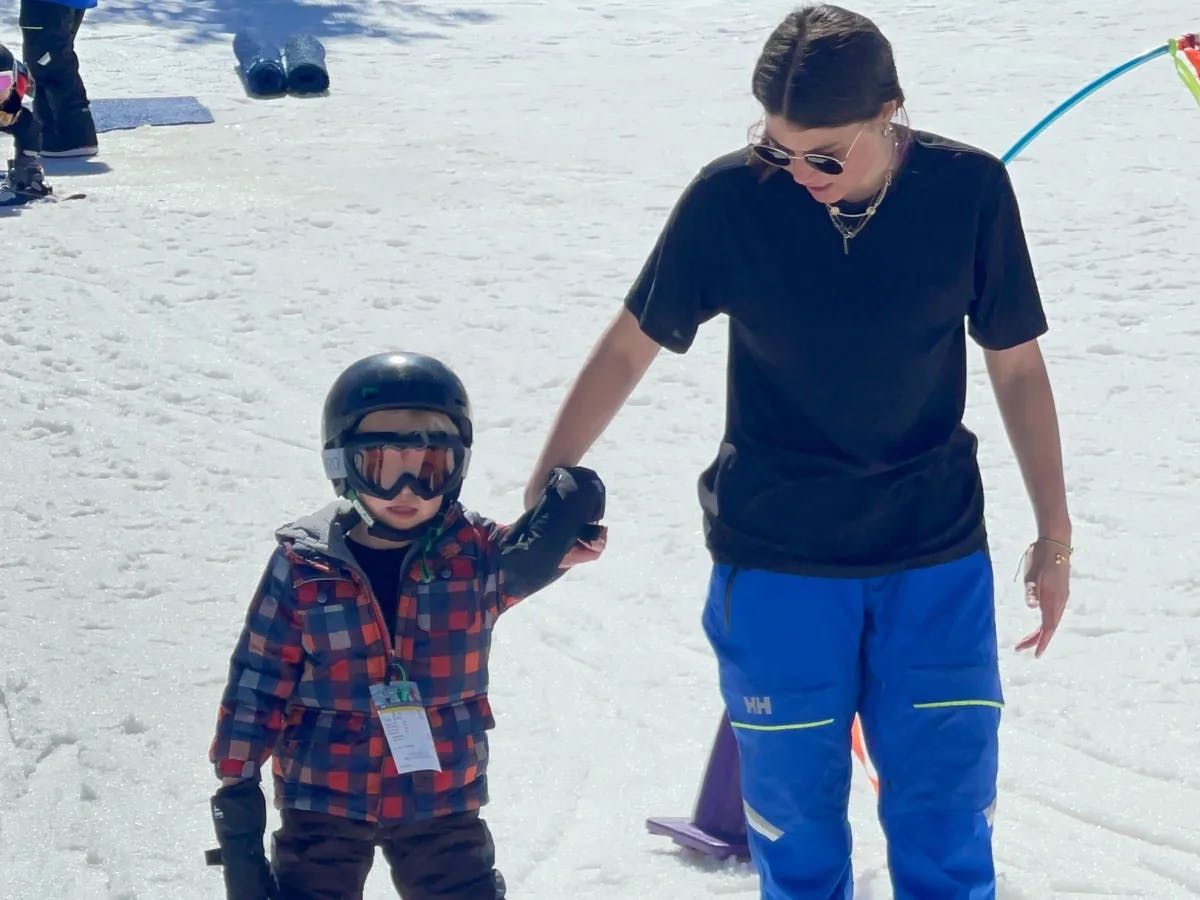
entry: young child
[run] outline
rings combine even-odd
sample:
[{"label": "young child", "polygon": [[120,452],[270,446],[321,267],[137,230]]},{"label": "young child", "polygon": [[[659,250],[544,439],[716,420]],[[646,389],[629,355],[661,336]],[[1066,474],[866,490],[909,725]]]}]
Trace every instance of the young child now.
[{"label": "young child", "polygon": [[87,9],[95,7],[98,0],[20,0],[20,23],[24,37],[23,48],[24,59],[31,68],[35,85],[34,110],[44,127],[44,155],[48,157],[83,157],[95,155],[98,150],[98,140],[86,90],[79,72],[79,61],[75,51],[75,40]]},{"label": "young child", "polygon": [[0,182],[0,206],[21,204],[53,193],[44,179],[44,174],[39,160],[42,147],[42,128],[34,112],[24,107],[22,102],[27,92],[30,81],[28,71],[4,45],[0,43],[0,131],[12,135],[14,140],[14,159],[8,161],[6,174]]},{"label": "young child", "polygon": [[[390,865],[393,883],[404,900],[495,900],[506,896],[490,833],[478,810],[486,802],[487,730],[495,726],[487,696],[489,638],[498,615],[558,577],[566,566],[598,557],[605,547],[604,486],[594,472],[580,467],[555,469],[539,502],[508,529],[464,509],[457,499],[469,460],[473,436],[470,406],[463,384],[443,363],[417,353],[372,355],[351,365],[334,383],[324,403],[324,468],[341,500],[276,532],[279,543],[260,582],[233,657],[209,757],[224,785],[211,800],[229,900],[359,900],[378,845]],[[259,783],[262,766],[272,754],[276,804],[282,813],[269,867],[264,854],[265,802]]]}]

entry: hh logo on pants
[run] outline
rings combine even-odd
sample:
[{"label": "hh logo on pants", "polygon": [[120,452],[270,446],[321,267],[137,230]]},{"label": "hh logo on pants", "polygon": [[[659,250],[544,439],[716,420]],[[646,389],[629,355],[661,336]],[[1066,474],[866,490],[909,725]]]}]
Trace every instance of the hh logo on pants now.
[{"label": "hh logo on pants", "polygon": [[771,700],[770,696],[752,697],[747,696],[743,698],[745,703],[747,713],[753,715],[771,715]]}]

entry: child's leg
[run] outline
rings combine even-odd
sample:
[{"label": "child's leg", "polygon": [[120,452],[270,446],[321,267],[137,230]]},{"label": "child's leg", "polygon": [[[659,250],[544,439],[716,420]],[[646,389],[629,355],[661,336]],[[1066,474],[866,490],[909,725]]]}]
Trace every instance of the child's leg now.
[{"label": "child's leg", "polygon": [[375,824],[305,810],[283,809],[281,813],[282,827],[274,833],[272,845],[272,867],[279,884],[281,897],[285,900],[362,900],[363,888],[373,860],[377,828]]},{"label": "child's leg", "polygon": [[14,140],[14,154],[19,165],[24,157],[35,161],[39,157],[42,147],[42,129],[34,113],[27,108],[23,108],[17,114],[10,126],[0,129],[12,135]]},{"label": "child's leg", "polygon": [[731,571],[727,565],[714,568],[703,622],[718,659],[721,689],[738,744],[750,852],[759,873],[763,900],[841,900],[852,896],[851,837],[847,814],[851,769],[850,733],[858,696],[864,588],[859,580],[812,578],[752,569]]},{"label": "child's leg", "polygon": [[959,561],[872,580],[869,594],[862,709],[864,731],[880,780],[880,818],[888,839],[889,866],[896,900],[992,900],[996,893],[991,843],[991,814],[996,794],[1001,696],[994,617],[991,561],[982,551]]},{"label": "child's leg", "polygon": [[489,829],[477,812],[446,815],[419,822],[381,827],[379,841],[391,869],[393,883],[403,900],[501,900],[506,897],[504,879],[495,868],[495,848]]},{"label": "child's leg", "polygon": [[50,186],[45,182],[44,173],[40,163],[41,137],[41,128],[33,112],[27,108],[20,108],[11,122],[0,130],[12,134],[14,141],[15,158],[0,170],[0,206],[44,197],[52,193]]},{"label": "child's leg", "polygon": [[24,41],[24,58],[32,73],[35,84],[34,108],[44,127],[47,152],[96,146],[97,141],[85,86],[79,74],[78,59],[74,49],[74,41],[83,17],[83,11],[43,0],[21,0],[21,24]]}]

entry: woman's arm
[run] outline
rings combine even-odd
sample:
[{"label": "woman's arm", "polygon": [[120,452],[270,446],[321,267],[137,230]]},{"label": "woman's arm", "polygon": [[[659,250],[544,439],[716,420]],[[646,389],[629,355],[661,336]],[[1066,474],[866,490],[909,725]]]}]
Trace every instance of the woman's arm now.
[{"label": "woman's arm", "polygon": [[986,364],[1000,411],[1032,504],[1039,534],[1070,545],[1071,525],[1067,505],[1058,419],[1048,375],[1038,341],[1032,340],[1009,349],[985,351]]},{"label": "woman's arm", "polygon": [[636,317],[623,308],[610,324],[593,349],[564,399],[527,485],[524,498],[526,509],[532,508],[540,496],[550,472],[556,466],[575,466],[609,424],[643,376],[660,349],[660,345],[643,333]]},{"label": "woman's arm", "polygon": [[1048,645],[1061,619],[1069,595],[1069,563],[1072,528],[1067,504],[1059,427],[1052,390],[1038,341],[1032,340],[1004,350],[985,350],[985,360],[999,409],[1032,504],[1038,531],[1038,539],[1031,547],[1026,560],[1025,582],[1030,605],[1041,607],[1042,626],[1018,644],[1018,650],[1036,647],[1036,655],[1040,657]]}]

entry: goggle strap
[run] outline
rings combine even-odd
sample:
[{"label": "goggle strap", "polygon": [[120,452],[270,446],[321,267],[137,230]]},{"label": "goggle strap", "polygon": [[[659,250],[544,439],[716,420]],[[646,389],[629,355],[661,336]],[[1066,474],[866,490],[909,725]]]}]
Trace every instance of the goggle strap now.
[{"label": "goggle strap", "polygon": [[346,454],[344,448],[324,449],[322,456],[326,477],[330,479],[343,479],[347,477]]},{"label": "goggle strap", "polygon": [[368,528],[374,527],[376,521],[360,498],[357,492],[351,492],[350,497],[352,506],[360,516]]}]

